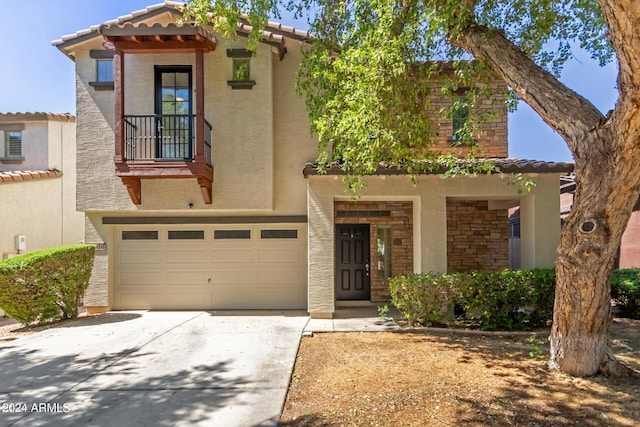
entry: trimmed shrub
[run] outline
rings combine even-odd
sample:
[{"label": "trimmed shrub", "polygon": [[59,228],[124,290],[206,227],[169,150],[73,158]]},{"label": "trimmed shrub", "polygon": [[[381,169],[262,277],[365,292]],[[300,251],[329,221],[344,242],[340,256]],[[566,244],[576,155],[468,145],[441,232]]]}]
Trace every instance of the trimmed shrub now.
[{"label": "trimmed shrub", "polygon": [[552,319],[555,294],[555,269],[535,269],[533,270],[505,270],[498,272],[473,272],[468,274],[472,277],[461,289],[463,299],[462,303],[465,307],[469,316],[480,321],[481,329],[486,330],[502,329],[507,330],[529,330],[535,327],[546,326]]},{"label": "trimmed shrub", "polygon": [[51,248],[32,252],[0,262],[0,307],[10,317],[24,324],[40,324],[52,320],[65,319],[77,317],[80,299],[88,285],[93,264],[95,250],[93,245],[72,245]]},{"label": "trimmed shrub", "polygon": [[405,275],[393,277],[389,282],[392,303],[394,304],[407,320],[410,325],[430,326],[434,323],[449,323],[453,321],[454,309],[454,302],[459,299],[458,284],[461,280],[460,274],[438,274],[434,273],[416,274]]},{"label": "trimmed shrub", "polygon": [[390,287],[392,302],[411,324],[428,326],[434,323],[451,324],[454,320],[454,305],[464,307],[467,320],[478,321],[482,330],[529,330],[535,327],[547,325],[552,320],[555,288],[555,272],[552,268],[544,270],[506,270],[494,273],[480,272],[443,274],[433,273],[398,276],[390,280]]},{"label": "trimmed shrub", "polygon": [[620,316],[636,319],[640,319],[640,269],[635,268],[633,269],[624,269],[614,270],[612,274],[611,287],[611,297],[615,300],[620,311]]}]

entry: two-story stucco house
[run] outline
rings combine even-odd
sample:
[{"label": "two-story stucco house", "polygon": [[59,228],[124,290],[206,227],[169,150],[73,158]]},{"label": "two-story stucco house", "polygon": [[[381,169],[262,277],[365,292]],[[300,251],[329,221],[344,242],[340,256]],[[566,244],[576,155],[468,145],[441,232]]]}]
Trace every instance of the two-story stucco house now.
[{"label": "two-story stucco house", "polygon": [[0,113],[0,259],[26,252],[58,245],[79,243],[84,237],[84,215],[76,210],[75,116],[69,114],[43,113]]},{"label": "two-story stucco house", "polygon": [[[85,304],[93,311],[112,309],[305,309],[314,317],[330,317],[341,304],[382,302],[388,299],[388,277],[409,272],[507,268],[509,264],[507,208],[522,207],[522,267],[549,267],[554,263],[560,228],[558,180],[572,165],[507,159],[507,112],[503,109],[477,138],[486,155],[496,158],[504,173],[520,172],[537,180],[534,191],[522,194],[501,175],[445,179],[438,173],[420,175],[415,186],[400,169],[380,167],[379,173],[367,177],[368,185],[357,202],[351,202],[337,168],[319,176],[312,163],[317,156],[315,139],[310,134],[303,98],[294,93],[296,72],[309,39],[306,32],[269,22],[255,57],[245,50],[246,25],[238,28],[238,40],[226,42],[204,25],[177,24],[179,3],[166,2],[75,33],[53,43],[77,65],[78,208],[87,214],[86,242],[100,244]],[[453,123],[441,123],[441,129],[452,129]]]}]

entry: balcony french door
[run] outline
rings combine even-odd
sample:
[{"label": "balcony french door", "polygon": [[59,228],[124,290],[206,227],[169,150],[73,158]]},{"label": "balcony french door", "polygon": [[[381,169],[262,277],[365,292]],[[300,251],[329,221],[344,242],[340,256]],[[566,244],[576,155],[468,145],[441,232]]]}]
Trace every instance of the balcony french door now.
[{"label": "balcony french door", "polygon": [[192,104],[192,73],[191,66],[155,66],[155,81],[156,145],[156,159],[174,160],[193,159],[193,147]]}]

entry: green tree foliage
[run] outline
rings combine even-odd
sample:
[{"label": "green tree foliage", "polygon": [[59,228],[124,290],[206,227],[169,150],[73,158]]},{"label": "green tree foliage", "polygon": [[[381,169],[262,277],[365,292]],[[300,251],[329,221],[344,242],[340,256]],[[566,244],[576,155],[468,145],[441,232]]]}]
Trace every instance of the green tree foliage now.
[{"label": "green tree foliage", "polygon": [[[547,124],[563,137],[575,160],[576,194],[572,211],[563,229],[556,265],[557,281],[554,320],[550,341],[550,366],[574,375],[629,375],[629,370],[617,363],[608,343],[611,273],[624,228],[640,193],[640,108],[640,49],[636,40],[640,29],[640,11],[637,0],[282,0],[281,7],[307,14],[313,39],[304,51],[304,60],[299,72],[298,89],[305,97],[311,129],[319,137],[319,169],[338,162],[348,174],[347,181],[356,192],[364,183],[359,177],[372,173],[382,163],[395,163],[411,174],[439,165],[449,169],[448,175],[496,171],[491,162],[475,161],[482,156],[472,138],[474,128],[486,120],[474,107],[488,95],[487,82],[495,78],[502,79],[513,95],[505,98],[512,108],[519,98],[531,106]],[[602,65],[617,58],[619,99],[614,110],[605,116],[586,99],[558,81],[558,74],[576,46],[586,50]],[[233,35],[241,18],[253,25],[248,48],[255,47],[269,15],[278,16],[278,0],[191,0],[189,8],[192,17],[210,24],[227,36]],[[438,113],[451,118],[456,110],[468,108],[467,128],[456,143],[472,147],[465,162],[439,152],[434,140],[437,135],[430,106],[437,97],[458,97],[464,87],[464,100],[458,100]],[[587,234],[581,226],[588,223],[591,231]],[[243,19],[240,10],[250,14]]]}]

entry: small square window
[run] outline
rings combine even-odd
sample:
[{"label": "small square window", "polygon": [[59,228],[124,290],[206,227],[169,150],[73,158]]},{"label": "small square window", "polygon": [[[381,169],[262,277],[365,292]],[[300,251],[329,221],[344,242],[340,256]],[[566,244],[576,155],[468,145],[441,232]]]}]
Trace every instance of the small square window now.
[{"label": "small square window", "polygon": [[5,145],[6,143],[5,151],[5,157],[10,158],[17,158],[22,157],[22,132],[18,131],[5,131]]},{"label": "small square window", "polygon": [[113,71],[113,59],[96,59],[97,69],[97,75],[96,82],[114,82]]},{"label": "small square window", "polygon": [[250,80],[250,59],[244,59],[246,58],[241,59],[233,58],[233,72],[232,81],[246,81]]}]

